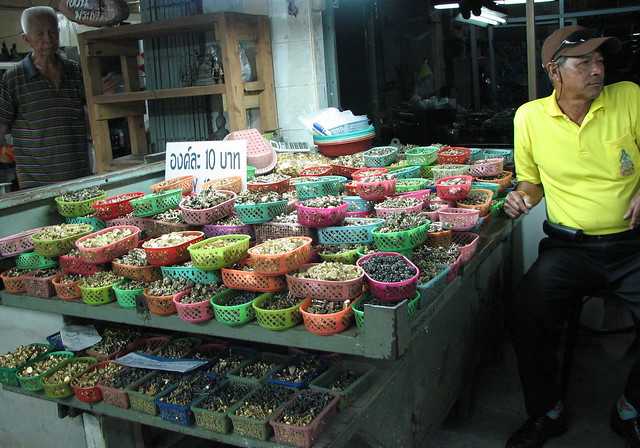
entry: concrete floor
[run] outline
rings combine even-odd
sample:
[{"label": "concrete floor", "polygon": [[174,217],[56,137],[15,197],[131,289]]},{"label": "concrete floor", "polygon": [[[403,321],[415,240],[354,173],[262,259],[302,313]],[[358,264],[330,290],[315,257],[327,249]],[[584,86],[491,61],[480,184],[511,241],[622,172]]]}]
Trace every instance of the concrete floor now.
[{"label": "concrete floor", "polygon": [[[618,335],[596,336],[581,332],[576,350],[569,395],[566,405],[569,411],[570,429],[565,435],[548,443],[544,448],[624,448],[623,440],[609,429],[608,420],[611,407],[624,388],[626,377],[635,355],[625,356],[626,349],[633,340],[633,335]],[[462,421],[452,416],[425,446],[431,448],[496,448],[503,447],[509,435],[521,425],[526,418],[513,349],[506,344],[502,360],[485,367],[479,373],[475,403],[471,417]]]}]

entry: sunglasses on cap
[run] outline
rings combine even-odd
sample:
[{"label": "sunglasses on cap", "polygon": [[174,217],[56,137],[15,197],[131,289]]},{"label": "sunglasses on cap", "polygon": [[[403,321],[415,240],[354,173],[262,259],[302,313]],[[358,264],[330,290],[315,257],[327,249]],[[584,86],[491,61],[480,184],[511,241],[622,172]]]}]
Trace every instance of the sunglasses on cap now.
[{"label": "sunglasses on cap", "polygon": [[573,47],[581,44],[595,37],[595,33],[589,30],[581,30],[573,33],[563,40],[558,48],[554,53],[550,60],[553,62],[555,62],[560,52],[564,49],[569,47]]}]

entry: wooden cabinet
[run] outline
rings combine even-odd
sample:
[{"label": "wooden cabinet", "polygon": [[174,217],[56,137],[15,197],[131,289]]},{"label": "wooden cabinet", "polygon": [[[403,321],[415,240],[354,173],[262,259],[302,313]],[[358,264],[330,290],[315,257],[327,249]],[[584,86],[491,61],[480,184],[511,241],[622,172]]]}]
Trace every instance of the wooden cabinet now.
[{"label": "wooden cabinet", "polygon": [[[108,119],[127,118],[132,154],[140,156],[149,152],[144,124],[145,102],[192,96],[222,95],[224,108],[229,118],[228,129],[232,131],[247,128],[247,109],[259,109],[261,131],[275,130],[277,125],[269,19],[265,16],[231,13],[217,13],[192,16],[156,22],[100,29],[79,34],[78,38],[91,128],[96,154],[96,167],[98,172],[108,171],[111,167],[112,155]],[[212,32],[220,48],[226,83],[208,85],[146,90],[141,90],[138,80],[137,56],[140,40],[176,34],[177,33]],[[103,64],[107,58],[111,59],[118,57],[124,84],[124,93],[102,94],[102,84]],[[255,42],[257,81],[242,82],[238,49],[241,41]]]}]

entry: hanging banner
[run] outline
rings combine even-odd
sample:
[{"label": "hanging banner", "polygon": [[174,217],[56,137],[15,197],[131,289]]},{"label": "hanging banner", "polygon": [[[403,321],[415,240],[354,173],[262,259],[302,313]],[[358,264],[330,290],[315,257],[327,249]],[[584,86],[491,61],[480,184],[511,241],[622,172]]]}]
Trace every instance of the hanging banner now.
[{"label": "hanging banner", "polygon": [[96,27],[117,25],[128,18],[129,14],[129,8],[126,0],[59,0],[57,8],[63,15],[73,22],[89,26]]},{"label": "hanging banner", "polygon": [[233,176],[241,176],[244,190],[246,186],[247,174],[247,157],[246,140],[231,140],[229,141],[166,142],[165,179],[188,175],[193,175],[195,181],[194,185],[195,191],[200,191],[204,183],[210,180]]}]

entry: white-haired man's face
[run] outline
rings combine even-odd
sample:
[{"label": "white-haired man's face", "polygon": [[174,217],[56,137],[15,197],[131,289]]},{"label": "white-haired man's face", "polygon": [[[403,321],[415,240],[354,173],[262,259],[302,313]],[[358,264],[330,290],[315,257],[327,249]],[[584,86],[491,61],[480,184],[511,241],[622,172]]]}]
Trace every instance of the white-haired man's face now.
[{"label": "white-haired man's face", "polygon": [[25,41],[29,44],[37,56],[50,56],[56,53],[59,48],[59,32],[57,20],[48,15],[43,14],[41,15],[35,15],[29,18],[28,32],[24,36]]}]

